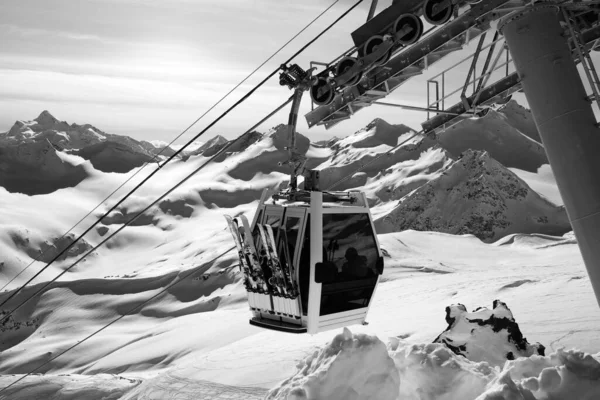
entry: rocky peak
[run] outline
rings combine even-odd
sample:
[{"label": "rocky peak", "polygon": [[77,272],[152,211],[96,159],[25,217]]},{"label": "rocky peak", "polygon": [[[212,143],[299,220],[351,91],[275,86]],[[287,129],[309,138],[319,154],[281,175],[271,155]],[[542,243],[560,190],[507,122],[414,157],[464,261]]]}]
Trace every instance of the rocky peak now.
[{"label": "rocky peak", "polygon": [[376,222],[379,231],[384,232],[408,230],[435,231],[456,234],[473,234],[485,242],[492,242],[508,234],[522,232],[535,232],[560,236],[571,229],[565,210],[551,203],[529,188],[526,183],[484,151],[466,150],[458,160],[448,166],[441,175],[418,188],[402,199],[397,207],[385,217]]},{"label": "rocky peak", "polygon": [[220,135],[218,135],[213,138],[209,140],[201,146],[199,148],[190,154],[192,155],[198,155],[211,156],[217,153],[228,141],[227,139]]},{"label": "rocky peak", "polygon": [[43,111],[42,111],[38,117],[34,119],[39,125],[48,126],[54,125],[55,124],[59,122],[49,111],[45,110]]},{"label": "rocky peak", "polygon": [[16,121],[9,131],[7,132],[7,136],[10,137],[15,137],[20,136],[21,132],[26,129],[27,125],[22,121]]}]

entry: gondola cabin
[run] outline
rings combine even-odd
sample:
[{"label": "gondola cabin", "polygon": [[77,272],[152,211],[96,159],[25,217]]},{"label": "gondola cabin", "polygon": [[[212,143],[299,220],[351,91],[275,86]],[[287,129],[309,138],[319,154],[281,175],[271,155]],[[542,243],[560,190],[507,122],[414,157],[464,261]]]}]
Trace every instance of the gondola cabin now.
[{"label": "gondola cabin", "polygon": [[355,324],[364,324],[379,278],[383,271],[383,259],[366,199],[362,192],[323,192],[317,190],[294,192],[293,196],[279,195],[269,196],[268,192],[264,191],[252,224],[242,216],[234,219],[227,217],[236,242],[250,307],[253,315],[249,322],[254,326],[288,332],[314,334],[322,331]]}]

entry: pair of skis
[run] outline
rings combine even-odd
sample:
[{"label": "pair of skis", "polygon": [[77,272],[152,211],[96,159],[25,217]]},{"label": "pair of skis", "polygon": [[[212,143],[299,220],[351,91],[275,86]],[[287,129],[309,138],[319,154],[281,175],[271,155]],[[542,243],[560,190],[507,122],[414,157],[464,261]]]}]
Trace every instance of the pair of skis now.
[{"label": "pair of skis", "polygon": [[[250,307],[254,309],[265,309],[273,312],[287,314],[299,317],[299,310],[296,305],[286,306],[287,302],[281,303],[282,298],[293,300],[297,299],[299,292],[290,271],[283,267],[276,250],[276,242],[272,227],[267,224],[255,224],[259,239],[255,244],[246,216],[242,216],[235,218],[225,215],[228,224],[238,251],[240,262],[240,269],[244,277],[244,284],[249,296]],[[263,266],[272,272],[272,276],[267,281],[263,270]],[[242,226],[240,230],[240,221]]]},{"label": "pair of skis", "polygon": [[[238,251],[238,255],[240,260],[240,269],[244,276],[244,284],[247,291],[257,293],[269,293],[268,288],[252,239],[250,235],[240,233],[238,218],[233,219],[230,215],[225,215],[229,227]],[[245,233],[250,231],[248,221],[245,216],[241,216],[240,218]]]},{"label": "pair of skis", "polygon": [[297,289],[289,269],[283,266],[278,256],[276,242],[272,227],[268,224],[263,224],[257,223],[256,225],[262,246],[261,249],[264,254],[263,263],[264,261],[272,273],[272,277],[269,280],[272,290],[272,298],[274,309],[277,314],[283,315],[297,319],[301,319],[299,298]]},{"label": "pair of skis", "polygon": [[273,230],[271,226],[267,224],[263,225],[257,224],[261,239],[263,244],[266,244],[266,254],[268,264],[273,274],[269,281],[269,282],[278,293],[279,296],[294,299],[298,297],[298,291],[293,278],[290,273],[290,270],[282,265],[276,250],[277,249],[276,242]]}]

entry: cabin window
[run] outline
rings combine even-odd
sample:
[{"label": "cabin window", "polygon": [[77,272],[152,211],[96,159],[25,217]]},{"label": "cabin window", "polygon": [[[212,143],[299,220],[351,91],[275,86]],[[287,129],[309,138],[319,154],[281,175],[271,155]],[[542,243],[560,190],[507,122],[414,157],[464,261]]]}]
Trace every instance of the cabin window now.
[{"label": "cabin window", "polygon": [[375,287],[378,275],[376,268],[376,262],[379,254],[371,223],[368,214],[323,214],[323,266],[326,270],[326,278],[322,285],[322,293],[320,314],[325,315],[367,307]]},{"label": "cabin window", "polygon": [[[376,264],[379,254],[373,230],[368,214],[323,214],[323,268],[326,268],[325,280],[322,284],[320,315],[327,315],[367,307],[369,303],[377,282],[378,276],[376,269]],[[307,315],[309,288],[310,282],[310,218],[306,225],[299,265],[299,281],[303,315]]]},{"label": "cabin window", "polygon": [[281,216],[279,215],[275,215],[267,214],[266,217],[266,221],[265,223],[271,226],[275,235],[277,235],[278,229],[280,225],[281,221]]},{"label": "cabin window", "polygon": [[[287,217],[285,225],[286,225],[286,229],[282,231],[280,238],[280,247],[283,248],[287,245],[285,255],[288,265],[292,266],[293,262],[299,233],[301,225],[301,218],[297,217]],[[290,272],[294,272],[294,268],[290,268]],[[298,277],[293,276],[294,280]]]},{"label": "cabin window", "polygon": [[349,281],[377,276],[376,263],[379,254],[370,220],[367,214],[323,214],[323,232],[324,264],[334,270],[335,281]]},{"label": "cabin window", "polygon": [[307,219],[300,257],[299,268],[299,282],[302,311],[303,315],[306,316],[308,308],[308,299],[310,280],[310,215]]}]

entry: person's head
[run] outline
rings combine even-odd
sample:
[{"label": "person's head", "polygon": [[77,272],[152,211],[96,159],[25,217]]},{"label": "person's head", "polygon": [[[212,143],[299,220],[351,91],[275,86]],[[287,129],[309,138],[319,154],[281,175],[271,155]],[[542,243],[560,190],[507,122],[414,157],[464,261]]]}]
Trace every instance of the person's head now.
[{"label": "person's head", "polygon": [[355,259],[358,255],[358,254],[357,250],[353,247],[349,247],[346,251],[345,254],[345,258],[348,260]]}]

